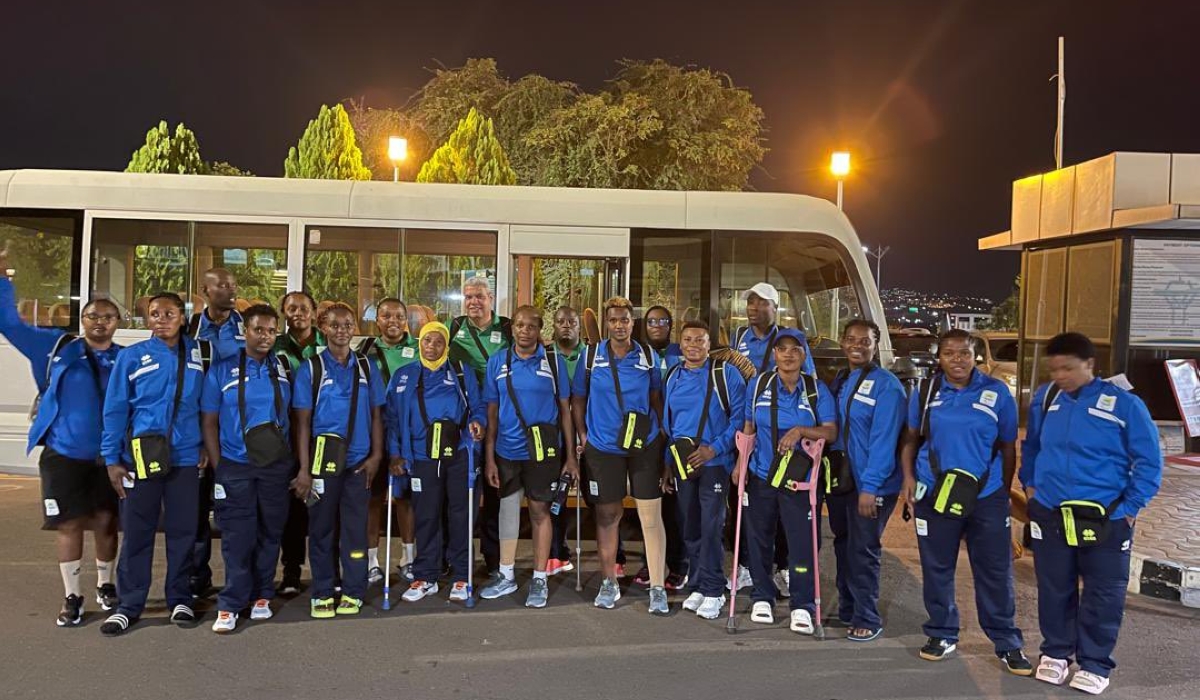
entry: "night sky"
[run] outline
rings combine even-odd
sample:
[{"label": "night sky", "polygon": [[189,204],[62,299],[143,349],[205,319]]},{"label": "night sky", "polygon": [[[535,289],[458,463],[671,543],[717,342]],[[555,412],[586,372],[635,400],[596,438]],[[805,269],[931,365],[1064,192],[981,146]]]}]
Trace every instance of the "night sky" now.
[{"label": "night sky", "polygon": [[1069,164],[1117,150],[1200,152],[1200,51],[1195,44],[1200,2],[1034,1],[989,2],[737,0],[562,2],[479,1],[435,2],[217,2],[189,12],[181,3],[11,3],[3,12],[3,69],[0,73],[0,169],[35,167],[121,170],[149,127],[161,119],[184,122],[197,133],[205,160],[225,160],[263,176],[280,176],[283,158],[322,103],[365,97],[370,107],[399,106],[429,78],[428,67],[461,65],[468,57],[494,57],[510,79],[533,72],[595,90],[614,73],[619,58],[661,59],[723,71],[752,93],[766,115],[770,153],[752,179],[754,189],[833,197],[835,186],[826,172],[829,151],[851,148],[857,169],[846,184],[846,210],[865,243],[893,247],[884,261],[883,285],[1003,297],[1019,267],[1016,253],[976,253],[976,238],[1008,228],[1012,179],[1053,168],[1056,36],[1066,35],[1068,88],[1065,159]]}]

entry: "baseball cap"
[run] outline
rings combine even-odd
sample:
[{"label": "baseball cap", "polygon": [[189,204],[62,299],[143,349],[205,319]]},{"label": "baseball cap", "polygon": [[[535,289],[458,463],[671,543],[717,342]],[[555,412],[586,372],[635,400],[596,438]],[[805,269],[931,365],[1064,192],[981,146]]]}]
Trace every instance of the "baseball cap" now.
[{"label": "baseball cap", "polygon": [[779,345],[782,340],[789,338],[795,340],[807,353],[808,349],[806,336],[803,331],[797,329],[787,328],[779,328],[777,334],[773,343],[772,348]]},{"label": "baseball cap", "polygon": [[741,292],[740,297],[743,300],[747,300],[750,294],[754,294],[765,300],[773,301],[777,306],[780,300],[779,291],[772,285],[765,282],[761,282],[754,285],[748,290]]}]

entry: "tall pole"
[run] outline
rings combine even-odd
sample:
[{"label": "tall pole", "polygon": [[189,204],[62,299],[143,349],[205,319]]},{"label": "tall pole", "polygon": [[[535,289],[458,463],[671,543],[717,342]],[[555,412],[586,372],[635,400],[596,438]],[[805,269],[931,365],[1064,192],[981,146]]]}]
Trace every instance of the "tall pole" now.
[{"label": "tall pole", "polygon": [[867,246],[863,246],[864,252],[876,259],[876,268],[875,275],[877,290],[882,290],[881,283],[881,263],[882,259],[890,250],[890,246],[878,246],[873,250]]},{"label": "tall pole", "polygon": [[399,182],[399,167],[397,163],[394,167],[394,182]]},{"label": "tall pole", "polygon": [[836,202],[838,210],[841,211],[843,210],[843,189],[844,181],[842,178],[838,178],[837,183],[837,191]]},{"label": "tall pole", "polygon": [[1055,136],[1055,160],[1057,169],[1062,169],[1063,163],[1064,118],[1066,95],[1065,66],[1065,40],[1061,35],[1058,39],[1058,71],[1056,75],[1058,88],[1057,111],[1057,126]]}]

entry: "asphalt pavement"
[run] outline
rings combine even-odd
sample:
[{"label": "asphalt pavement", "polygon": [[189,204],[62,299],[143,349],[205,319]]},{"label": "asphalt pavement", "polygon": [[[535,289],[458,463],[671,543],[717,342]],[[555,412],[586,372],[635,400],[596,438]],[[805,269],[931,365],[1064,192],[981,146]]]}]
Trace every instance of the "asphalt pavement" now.
[{"label": "asphalt pavement", "polygon": [[[585,591],[574,591],[574,573],[553,577],[546,610],[522,608],[529,572],[528,548],[523,547],[518,562],[520,592],[500,601],[481,601],[473,611],[445,601],[446,590],[418,604],[395,602],[390,612],[381,611],[381,588],[374,587],[362,616],[324,621],[308,619],[306,595],[282,603],[276,618],[266,622],[239,622],[238,632],[223,637],[211,633],[212,600],[198,606],[205,616],[195,629],[177,629],[166,622],[161,585],[163,562],[161,542],[156,557],[156,578],[147,615],[122,638],[104,639],[97,630],[104,616],[91,599],[81,629],[58,629],[54,623],[61,600],[61,584],[53,553],[53,534],[40,531],[38,481],[22,477],[0,477],[0,586],[11,602],[0,610],[0,698],[182,698],[321,700],[479,698],[686,698],[690,700],[740,700],[750,698],[801,698],[814,700],[1002,698],[1027,699],[1086,697],[1079,692],[1005,674],[974,619],[973,591],[964,554],[957,587],[965,625],[957,656],[936,664],[920,660],[916,652],[924,642],[918,558],[912,530],[896,515],[886,536],[882,608],[887,628],[881,640],[860,646],[839,638],[845,631],[830,627],[827,642],[801,637],[786,629],[786,603],[777,604],[775,626],[756,625],[748,620],[748,597],[739,597],[740,634],[728,635],[725,620],[705,621],[680,610],[681,596],[672,596],[673,615],[663,619],[646,614],[646,592],[627,584],[615,611],[597,610],[590,604],[599,583],[593,549],[585,542]],[[1131,595],[1116,656],[1119,666],[1104,697],[1146,700],[1199,698],[1200,610]],[[1032,659],[1039,643],[1032,560],[1017,561],[1018,614]],[[832,547],[824,547],[825,611],[833,610]],[[93,569],[85,566],[85,586],[93,586]],[[221,578],[219,554],[213,556],[218,582]]]}]

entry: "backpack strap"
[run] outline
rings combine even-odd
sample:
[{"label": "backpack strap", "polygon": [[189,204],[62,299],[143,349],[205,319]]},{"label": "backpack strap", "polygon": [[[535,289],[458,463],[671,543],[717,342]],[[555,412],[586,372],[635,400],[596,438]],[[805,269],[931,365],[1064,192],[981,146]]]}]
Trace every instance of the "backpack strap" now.
[{"label": "backpack strap", "polygon": [[196,339],[200,330],[202,312],[196,312],[190,317],[187,328],[187,335],[191,336],[194,339]]},{"label": "backpack strap", "polygon": [[1042,412],[1042,421],[1043,423],[1050,408],[1061,391],[1055,383],[1051,382],[1048,387],[1043,399]]},{"label": "backpack strap", "polygon": [[713,360],[710,367],[711,380],[716,389],[718,399],[727,417],[731,416],[731,410],[729,392],[727,384],[726,371],[726,362],[723,360]]},{"label": "backpack strap", "polygon": [[318,353],[307,360],[310,367],[312,378],[312,388],[311,386],[313,412],[317,409],[321,387],[323,380],[324,366],[322,354]]},{"label": "backpack strap", "polygon": [[196,340],[197,345],[201,353],[201,364],[202,370],[206,375],[213,363],[213,345],[210,341],[204,340]]},{"label": "backpack strap", "polygon": [[815,378],[808,374],[801,372],[801,378],[805,388],[806,399],[814,417],[814,422],[819,425],[819,421],[817,417],[817,411],[819,396],[817,382]]},{"label": "backpack strap", "polygon": [[776,371],[771,371],[759,374],[756,382],[754,395],[756,403],[764,392],[776,375]]},{"label": "backpack strap", "polygon": [[45,391],[49,388],[51,377],[51,373],[54,361],[65,348],[72,342],[79,337],[70,333],[62,333],[56,340],[54,345],[49,353],[43,383],[39,388],[39,394]]},{"label": "backpack strap", "polygon": [[590,384],[592,376],[592,372],[597,356],[600,342],[592,345],[588,345],[585,357],[585,386],[590,394]]},{"label": "backpack strap", "polygon": [[918,386],[919,398],[919,414],[921,418],[919,430],[920,443],[928,440],[931,430],[931,422],[929,412],[929,405],[932,399],[940,390],[942,383],[942,375],[938,373],[931,377],[925,377]]},{"label": "backpack strap", "polygon": [[739,346],[745,335],[748,332],[749,328],[748,326],[742,326],[735,331],[735,335],[733,343],[733,348],[736,350],[738,346]]},{"label": "backpack strap", "polygon": [[560,399],[564,397],[559,396],[559,385],[558,360],[559,356],[556,347],[556,343],[552,343],[543,347],[553,380],[556,399]]}]

